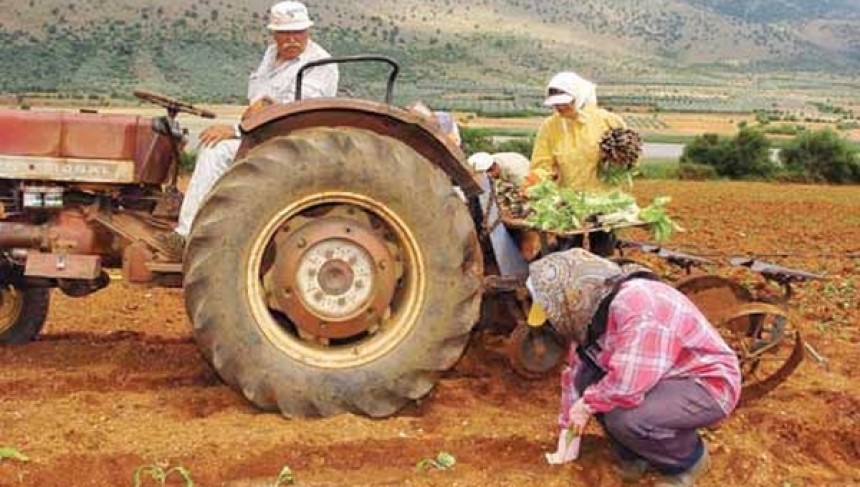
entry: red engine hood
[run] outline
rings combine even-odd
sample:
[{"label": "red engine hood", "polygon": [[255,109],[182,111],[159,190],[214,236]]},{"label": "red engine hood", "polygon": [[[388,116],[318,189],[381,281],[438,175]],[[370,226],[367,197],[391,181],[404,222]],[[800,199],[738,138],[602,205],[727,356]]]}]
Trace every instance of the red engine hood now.
[{"label": "red engine hood", "polygon": [[7,170],[0,170],[0,176],[28,179],[66,180],[123,183],[159,183],[163,181],[172,158],[168,137],[153,132],[150,118],[131,115],[112,115],[86,113],[10,110],[0,110],[0,161]]}]

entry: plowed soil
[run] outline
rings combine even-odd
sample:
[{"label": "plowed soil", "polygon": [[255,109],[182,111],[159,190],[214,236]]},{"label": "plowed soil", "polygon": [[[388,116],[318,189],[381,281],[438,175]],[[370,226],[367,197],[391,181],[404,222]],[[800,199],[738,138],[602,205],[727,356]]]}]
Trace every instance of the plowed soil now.
[{"label": "plowed soil", "polygon": [[[24,346],[0,347],[0,447],[14,447],[27,455],[30,461],[0,460],[0,486],[131,486],[134,471],[142,465],[165,464],[187,467],[197,486],[271,485],[285,464],[295,473],[298,485],[539,486],[618,486],[605,439],[594,423],[588,427],[580,461],[562,467],[545,465],[543,454],[555,447],[558,383],[556,375],[532,382],[515,376],[497,351],[498,339],[476,336],[465,358],[443,377],[432,394],[392,419],[376,420],[346,415],[325,419],[286,419],[276,414],[259,412],[238,393],[223,385],[195,348],[179,290],[138,288],[116,280],[108,289],[77,301],[54,292],[49,320],[40,339]],[[714,465],[700,486],[789,486],[860,485],[860,275],[860,187],[794,186],[746,183],[640,182],[635,189],[641,201],[658,194],[672,195],[671,211],[687,231],[674,237],[668,247],[711,256],[722,263],[729,254],[779,254],[765,260],[827,274],[830,280],[800,285],[789,309],[791,322],[828,361],[823,366],[808,358],[787,381],[764,398],[743,406],[721,428],[706,433]],[[458,460],[453,470],[416,472],[417,461],[447,451]],[[762,284],[754,273],[720,266],[715,270],[757,289]],[[175,474],[164,485],[184,485]],[[142,485],[163,485],[149,479]]]}]

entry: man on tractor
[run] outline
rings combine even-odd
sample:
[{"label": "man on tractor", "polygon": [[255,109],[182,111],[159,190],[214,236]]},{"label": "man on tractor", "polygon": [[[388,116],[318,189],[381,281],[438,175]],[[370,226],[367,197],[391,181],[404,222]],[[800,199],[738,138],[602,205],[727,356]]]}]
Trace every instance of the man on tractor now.
[{"label": "man on tractor", "polygon": [[[282,1],[271,7],[268,27],[274,40],[268,47],[258,68],[250,75],[248,91],[249,106],[243,114],[243,119],[262,108],[277,103],[288,103],[295,100],[296,78],[300,69],[309,62],[329,58],[330,54],[310,38],[310,29],[313,23],[304,4],[294,1]],[[181,207],[178,224],[172,232],[160,235],[159,239],[166,251],[165,258],[170,261],[180,261],[191,226],[203,200],[221,176],[233,163],[240,144],[241,133],[238,126],[222,124],[208,127],[200,135],[201,149]],[[303,78],[302,97],[335,97],[337,90],[339,74],[336,64],[314,67]]]}]

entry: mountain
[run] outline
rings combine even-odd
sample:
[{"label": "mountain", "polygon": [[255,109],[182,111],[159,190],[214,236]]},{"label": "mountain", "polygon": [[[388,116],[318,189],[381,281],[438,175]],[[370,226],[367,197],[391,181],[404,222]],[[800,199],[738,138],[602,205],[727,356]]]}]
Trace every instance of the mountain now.
[{"label": "mountain", "polygon": [[[556,70],[573,69],[604,84],[719,85],[755,77],[773,79],[778,83],[831,79],[852,80],[860,70],[860,0],[583,0],[478,0],[472,3],[449,0],[352,1],[307,0],[316,24],[312,36],[333,54],[381,53],[398,59],[403,65],[397,100],[424,97],[437,105],[457,105],[459,95],[503,103],[527,91],[539,95],[541,86]],[[248,74],[256,65],[267,40],[265,20],[270,1],[184,0],[0,0],[0,93],[42,92],[75,95],[123,97],[138,86],[193,100],[242,102]],[[378,96],[386,70],[372,67],[347,67],[343,83],[349,91]]]}]

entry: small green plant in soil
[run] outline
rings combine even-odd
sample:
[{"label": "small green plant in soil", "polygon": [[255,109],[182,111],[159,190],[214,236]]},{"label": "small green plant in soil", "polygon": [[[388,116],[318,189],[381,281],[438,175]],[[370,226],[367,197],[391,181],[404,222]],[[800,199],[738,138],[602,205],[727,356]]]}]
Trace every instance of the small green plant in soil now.
[{"label": "small green plant in soil", "polygon": [[7,460],[15,460],[23,462],[29,461],[29,458],[16,448],[12,447],[0,447],[0,461]]},{"label": "small green plant in soil", "polygon": [[147,477],[159,483],[158,485],[164,486],[170,477],[175,474],[181,478],[184,482],[185,487],[194,487],[195,484],[188,469],[182,466],[169,467],[169,464],[157,462],[153,464],[140,466],[136,469],[133,476],[134,487],[140,487],[144,485],[144,481]]},{"label": "small green plant in soil", "polygon": [[456,458],[448,452],[439,452],[435,458],[426,458],[420,461],[416,465],[416,470],[420,472],[426,471],[430,469],[443,470],[449,470],[453,468],[456,463]]}]

